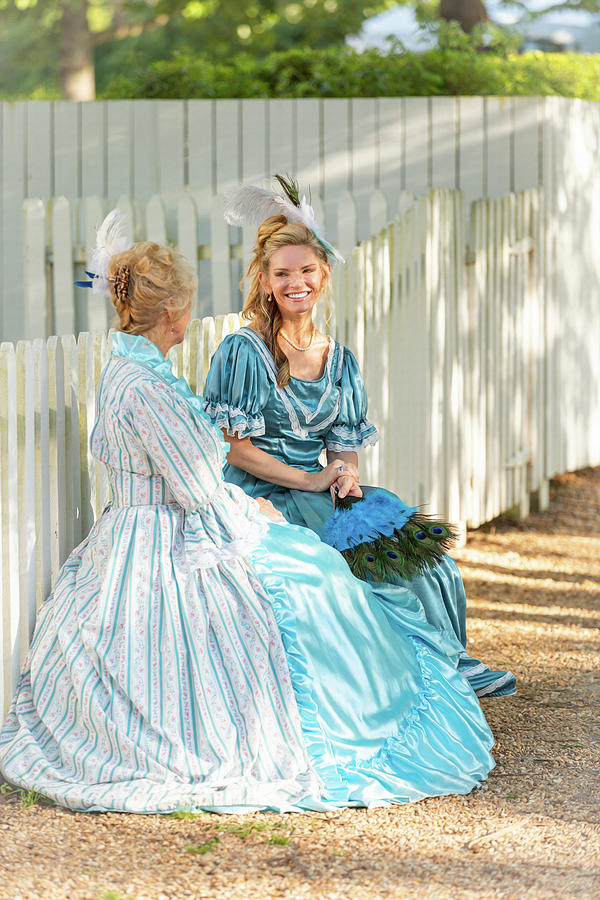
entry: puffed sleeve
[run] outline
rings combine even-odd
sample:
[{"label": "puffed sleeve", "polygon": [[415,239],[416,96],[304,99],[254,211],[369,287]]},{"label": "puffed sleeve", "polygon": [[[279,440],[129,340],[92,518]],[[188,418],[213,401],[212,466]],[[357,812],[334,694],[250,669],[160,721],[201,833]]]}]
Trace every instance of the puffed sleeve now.
[{"label": "puffed sleeve", "polygon": [[341,392],[339,413],[326,436],[325,441],[327,449],[335,452],[346,451],[357,451],[376,443],[379,439],[379,435],[374,425],[366,419],[368,401],[364,384],[358,364],[353,354],[345,347],[340,386]]},{"label": "puffed sleeve", "polygon": [[228,434],[242,438],[262,435],[266,432],[263,411],[269,396],[269,383],[265,366],[251,342],[242,336],[234,333],[225,337],[214,354],[204,388],[204,408],[213,423],[226,430]]},{"label": "puffed sleeve", "polygon": [[197,510],[210,500],[221,485],[222,451],[218,433],[214,430],[209,421],[193,413],[188,404],[166,385],[149,379],[133,388],[128,398],[129,423],[155,474],[162,476],[176,500],[187,511]]}]

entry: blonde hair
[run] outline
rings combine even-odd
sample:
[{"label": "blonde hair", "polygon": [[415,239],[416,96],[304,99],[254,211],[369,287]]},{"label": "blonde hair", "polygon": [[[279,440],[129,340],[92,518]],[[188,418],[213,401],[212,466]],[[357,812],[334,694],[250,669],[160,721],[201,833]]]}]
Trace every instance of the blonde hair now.
[{"label": "blonde hair", "polygon": [[307,246],[313,251],[320,264],[324,280],[324,288],[329,282],[329,271],[327,253],[311,229],[300,223],[290,223],[284,215],[268,217],[258,228],[257,241],[250,265],[241,285],[250,280],[249,291],[242,310],[242,316],[251,323],[254,330],[261,336],[274,358],[277,369],[277,382],[279,386],[286,386],[290,381],[289,359],[278,344],[277,337],[282,323],[278,307],[261,284],[260,275],[268,276],[270,260],[274,252],[286,246]]},{"label": "blonde hair", "polygon": [[178,253],[150,241],[135,244],[132,248],[113,256],[109,262],[108,276],[111,287],[111,299],[117,314],[116,326],[121,331],[133,334],[143,334],[155,326],[164,312],[169,311],[174,322],[189,311],[197,285],[197,277],[189,261]]}]

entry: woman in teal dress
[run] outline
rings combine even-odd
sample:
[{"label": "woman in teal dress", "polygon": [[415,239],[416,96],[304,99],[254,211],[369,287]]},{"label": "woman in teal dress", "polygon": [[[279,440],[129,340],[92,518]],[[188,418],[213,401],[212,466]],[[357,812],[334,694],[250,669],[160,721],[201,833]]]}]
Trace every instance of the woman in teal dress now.
[{"label": "woman in teal dress", "polygon": [[111,257],[107,274],[121,329],[113,335],[112,355],[101,377],[91,447],[94,457],[107,466],[112,502],[61,568],[54,590],[40,608],[32,643],[0,739],[0,771],[6,780],[73,809],[150,813],[202,808],[215,811],[298,810],[401,803],[434,795],[470,792],[491,770],[493,739],[474,693],[437,645],[417,609],[407,612],[395,633],[368,585],[352,577],[342,557],[305,528],[285,523],[267,501],[257,501],[221,477],[227,447],[183,378],[176,378],[164,354],[184,337],[195,280],[186,262],[154,244],[141,244]]},{"label": "woman in teal dress", "polygon": [[[212,359],[204,390],[204,407],[213,422],[222,428],[231,446],[224,472],[225,479],[242,487],[249,495],[268,498],[289,522],[306,526],[322,536],[324,523],[333,511],[332,493],[361,495],[373,489],[359,486],[358,451],[378,440],[377,430],[367,419],[367,397],[356,359],[346,347],[315,330],[311,314],[329,280],[328,245],[306,225],[281,215],[268,218],[259,228],[255,254],[248,272],[251,283],[243,314],[250,324],[224,339]],[[392,624],[401,623],[408,607],[420,606],[438,641],[458,660],[458,666],[479,696],[504,696],[515,692],[515,678],[511,672],[493,670],[466,652],[466,600],[462,579],[454,560],[445,555],[436,566],[411,580],[401,577],[371,586]],[[325,448],[328,465],[322,466],[319,459]]]}]

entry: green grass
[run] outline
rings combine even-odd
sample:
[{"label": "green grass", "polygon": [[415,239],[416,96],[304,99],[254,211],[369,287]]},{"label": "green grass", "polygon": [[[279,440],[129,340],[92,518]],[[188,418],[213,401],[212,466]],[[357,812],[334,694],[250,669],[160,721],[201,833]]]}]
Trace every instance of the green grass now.
[{"label": "green grass", "polygon": [[172,818],[179,819],[197,818],[202,815],[201,813],[189,811],[181,810],[175,810],[167,815]]},{"label": "green grass", "polygon": [[22,806],[26,808],[36,805],[40,801],[46,799],[42,794],[32,789],[27,790],[29,791],[21,790],[20,793]]},{"label": "green grass", "polygon": [[266,824],[251,823],[247,825],[237,824],[226,825],[224,824],[218,824],[214,826],[215,829],[226,833],[234,834],[239,837],[244,838],[248,837],[253,832],[263,832],[270,827]]},{"label": "green grass", "polygon": [[219,842],[219,838],[216,836],[203,844],[195,846],[193,845],[189,845],[184,848],[186,852],[194,854],[198,854],[203,855],[214,850]]},{"label": "green grass", "polygon": [[22,806],[26,808],[36,805],[39,802],[49,802],[45,796],[39,792],[32,789],[27,790],[16,787],[13,787],[7,783],[3,783],[0,787],[0,795],[13,796],[17,796],[20,798]]},{"label": "green grass", "polygon": [[119,892],[110,890],[105,892],[96,899],[99,900],[134,900],[134,898],[123,897]]},{"label": "green grass", "polygon": [[289,842],[289,837],[284,835],[276,834],[272,834],[271,838],[266,842],[273,845],[287,845]]}]

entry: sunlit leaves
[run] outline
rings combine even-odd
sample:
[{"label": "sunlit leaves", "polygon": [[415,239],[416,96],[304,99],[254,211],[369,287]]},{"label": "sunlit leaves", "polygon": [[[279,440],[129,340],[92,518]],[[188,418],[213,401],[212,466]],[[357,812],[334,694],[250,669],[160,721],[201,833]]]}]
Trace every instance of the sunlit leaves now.
[{"label": "sunlit leaves", "polygon": [[215,14],[218,7],[217,0],[190,0],[182,10],[182,16],[188,20],[195,20],[204,19]]}]

